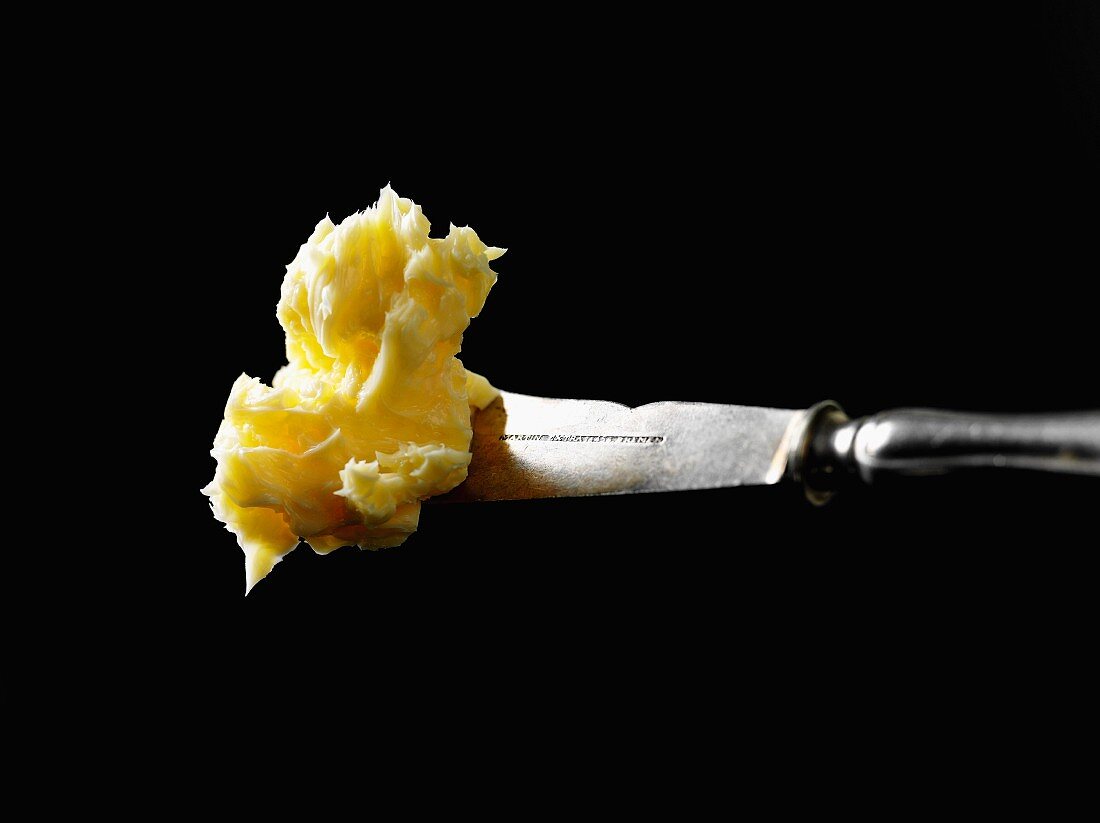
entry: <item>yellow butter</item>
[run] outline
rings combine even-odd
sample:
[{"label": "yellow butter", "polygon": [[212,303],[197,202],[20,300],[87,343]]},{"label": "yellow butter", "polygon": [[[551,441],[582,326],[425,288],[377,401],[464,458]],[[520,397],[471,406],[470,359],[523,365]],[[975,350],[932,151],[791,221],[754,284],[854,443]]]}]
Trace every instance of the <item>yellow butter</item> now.
[{"label": "yellow butter", "polygon": [[348,544],[374,549],[401,544],[417,527],[421,500],[450,490],[465,479],[470,458],[471,405],[482,408],[498,394],[483,377],[467,372],[457,358],[464,330],[481,309],[497,276],[488,265],[505,250],[484,245],[472,229],[452,227],[444,239],[428,238],[430,226],[420,207],[385,187],[375,205],[335,225],[325,217],[285,272],[277,314],[286,336],[287,363],[269,385],[243,374],[233,384],[212,452],[218,463],[214,479],[203,489],[217,518],[235,534],[246,558],[246,592],[303,539],[320,554]]}]

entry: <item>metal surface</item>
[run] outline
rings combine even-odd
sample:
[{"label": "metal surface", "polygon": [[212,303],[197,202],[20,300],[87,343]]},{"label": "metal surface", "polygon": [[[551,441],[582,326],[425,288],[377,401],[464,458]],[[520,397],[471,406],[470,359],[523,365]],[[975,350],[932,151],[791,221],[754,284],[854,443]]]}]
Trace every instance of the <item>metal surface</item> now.
[{"label": "metal surface", "polygon": [[808,500],[816,505],[824,505],[835,493],[836,487],[829,476],[835,468],[831,461],[822,461],[812,449],[814,443],[820,442],[819,433],[834,421],[838,424],[847,422],[849,418],[835,401],[827,400],[813,405],[793,423],[789,436],[789,443],[787,471],[789,479],[801,484]]},{"label": "metal surface", "polygon": [[473,456],[467,480],[449,494],[433,499],[440,502],[521,499],[697,489],[776,483],[785,473],[790,431],[804,415],[799,411],[698,403],[660,402],[633,409],[613,402],[542,398],[503,392],[501,398],[474,416]]},{"label": "metal surface", "polygon": [[997,415],[924,409],[896,409],[850,421],[835,403],[815,405],[812,420],[804,432],[796,432],[792,440],[800,445],[792,451],[791,475],[803,483],[811,500],[818,502],[846,482],[857,479],[870,484],[886,477],[933,475],[962,469],[989,468],[1025,469],[1060,473],[1100,476],[1100,411],[1015,415]]},{"label": "metal surface", "polygon": [[472,463],[467,480],[450,493],[430,500],[447,502],[564,497],[773,484],[786,477],[802,484],[810,501],[821,504],[848,481],[873,482],[887,476],[937,474],[962,468],[1019,468],[1100,476],[1100,411],[1037,415],[989,415],[921,409],[898,409],[851,421],[837,404],[827,400],[805,411],[697,403],[659,402],[633,409],[613,402],[544,398],[504,392],[498,400],[473,417]]}]

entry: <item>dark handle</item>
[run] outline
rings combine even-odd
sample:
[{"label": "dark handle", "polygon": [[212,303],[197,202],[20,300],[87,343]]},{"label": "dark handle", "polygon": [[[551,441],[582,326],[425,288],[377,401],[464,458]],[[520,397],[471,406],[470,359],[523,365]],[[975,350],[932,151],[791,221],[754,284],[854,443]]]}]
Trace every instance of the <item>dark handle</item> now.
[{"label": "dark handle", "polygon": [[1100,476],[1100,411],[1023,415],[996,415],[921,409],[897,409],[850,421],[837,404],[827,401],[809,410],[791,456],[791,474],[803,483],[811,500],[822,503],[837,489],[856,478],[871,484],[884,476],[940,474],[962,468],[1012,468]]}]

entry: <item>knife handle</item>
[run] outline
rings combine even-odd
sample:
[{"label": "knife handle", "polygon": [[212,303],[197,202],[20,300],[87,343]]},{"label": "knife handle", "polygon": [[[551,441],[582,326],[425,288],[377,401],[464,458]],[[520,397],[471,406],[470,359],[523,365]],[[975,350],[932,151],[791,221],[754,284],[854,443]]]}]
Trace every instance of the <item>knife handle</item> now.
[{"label": "knife handle", "polygon": [[840,487],[857,479],[870,484],[891,476],[912,476],[941,474],[958,469],[983,468],[1012,468],[1100,476],[1100,410],[1047,414],[1001,415],[921,409],[897,409],[851,420],[835,402],[825,401],[808,410],[794,439],[789,464],[791,475],[802,483],[811,502],[823,503]]}]

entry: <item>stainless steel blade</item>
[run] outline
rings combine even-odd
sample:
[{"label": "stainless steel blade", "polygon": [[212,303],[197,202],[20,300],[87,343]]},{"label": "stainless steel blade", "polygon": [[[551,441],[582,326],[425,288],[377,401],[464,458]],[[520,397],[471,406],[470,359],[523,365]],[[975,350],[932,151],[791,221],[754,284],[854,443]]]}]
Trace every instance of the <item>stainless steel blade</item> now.
[{"label": "stainless steel blade", "polygon": [[802,411],[701,403],[659,402],[632,409],[614,402],[544,398],[504,392],[498,400],[473,417],[473,457],[466,482],[437,501],[477,501],[685,490],[776,483],[783,474],[787,461],[789,432],[802,416]]}]

